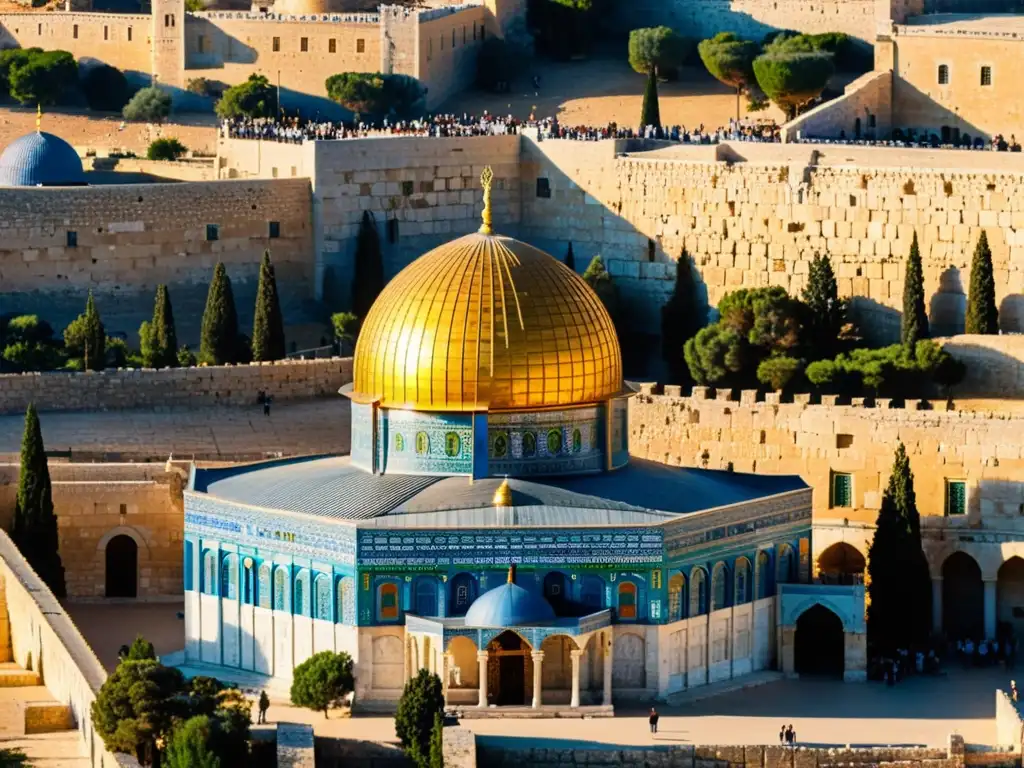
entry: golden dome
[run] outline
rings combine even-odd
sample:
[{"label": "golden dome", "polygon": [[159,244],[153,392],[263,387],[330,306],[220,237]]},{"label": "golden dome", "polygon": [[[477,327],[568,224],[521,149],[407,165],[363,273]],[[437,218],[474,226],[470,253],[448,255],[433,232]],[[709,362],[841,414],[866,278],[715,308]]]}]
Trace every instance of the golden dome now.
[{"label": "golden dome", "polygon": [[387,284],[365,319],[355,350],[353,401],[378,403],[384,407],[435,411],[469,411],[555,407],[599,402],[619,392],[622,384],[621,354],[613,323],[599,298],[580,276],[548,254],[512,238],[490,235],[486,213],[483,231],[465,236],[432,250],[409,265]]}]

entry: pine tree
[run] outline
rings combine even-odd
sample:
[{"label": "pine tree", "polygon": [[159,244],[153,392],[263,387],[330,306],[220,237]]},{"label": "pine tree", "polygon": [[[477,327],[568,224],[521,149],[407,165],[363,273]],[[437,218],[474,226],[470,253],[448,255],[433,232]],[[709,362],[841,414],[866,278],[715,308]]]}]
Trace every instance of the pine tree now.
[{"label": "pine tree", "polygon": [[352,311],[360,318],[365,318],[384,286],[383,262],[379,237],[374,219],[370,211],[364,211],[357,238],[353,280]]},{"label": "pine tree", "polygon": [[11,536],[13,541],[36,573],[57,597],[65,597],[64,570],[59,551],[58,525],[52,502],[52,490],[39,419],[34,405],[30,404],[26,412],[20,460],[20,473]]},{"label": "pine tree", "polygon": [[223,263],[218,263],[210,285],[202,322],[199,362],[208,365],[220,365],[237,362],[238,358],[238,322],[231,284]]},{"label": "pine tree", "polygon": [[923,270],[916,231],[915,230],[905,268],[903,302],[903,311],[901,323],[901,342],[907,349],[913,351],[918,341],[929,337],[928,319],[925,308]]},{"label": "pine tree", "polygon": [[572,242],[570,240],[565,260],[565,265],[575,272],[576,271],[575,260]]},{"label": "pine tree", "polygon": [[434,722],[431,732],[430,741],[429,764],[430,768],[444,768],[443,741],[443,720],[441,712],[436,712],[434,716]]},{"label": "pine tree", "polygon": [[106,363],[106,339],[105,330],[96,306],[92,291],[89,291],[85,312],[77,317],[64,331],[65,347],[69,357],[82,360],[83,368],[87,370],[104,370]]},{"label": "pine tree", "polygon": [[673,292],[661,312],[662,354],[668,367],[670,382],[686,385],[693,382],[685,362],[683,350],[686,341],[693,337],[705,323],[706,317],[702,301],[697,295],[697,289],[692,261],[684,248],[677,263],[676,278]]},{"label": "pine tree", "polygon": [[284,359],[286,353],[286,349],[283,320],[276,283],[276,278],[269,251],[265,251],[259,274],[252,339],[252,362]]},{"label": "pine tree", "polygon": [[151,325],[153,335],[155,362],[158,367],[177,367],[177,354],[178,346],[174,316],[168,289],[166,285],[158,285],[155,298],[153,317]]},{"label": "pine tree", "polygon": [[837,281],[830,260],[827,256],[816,254],[810,265],[807,284],[802,292],[802,299],[808,310],[807,322],[809,334],[809,342],[813,359],[832,358],[836,353],[838,339],[846,320],[847,305],[846,301],[839,299]]},{"label": "pine tree", "polygon": [[913,475],[904,446],[901,442],[897,448],[888,485],[883,497],[868,558],[868,629],[870,641],[885,652],[919,645],[927,640],[930,626],[931,585],[927,562],[921,544],[920,517],[917,509]]},{"label": "pine tree", "polygon": [[653,67],[649,73],[644,92],[643,99],[640,122],[641,131],[647,126],[660,127],[660,112],[659,108],[656,73]]},{"label": "pine tree", "polygon": [[428,768],[429,764],[431,733],[435,720],[435,714],[444,710],[444,698],[440,677],[422,668],[416,676],[407,682],[398,704],[395,719],[395,731],[407,756],[417,768]]},{"label": "pine tree", "polygon": [[965,334],[998,334],[998,310],[996,304],[992,256],[986,232],[982,229],[974,254],[971,268],[968,301],[965,322]]},{"label": "pine tree", "polygon": [[171,734],[161,765],[165,768],[220,768],[222,762],[210,747],[214,728],[210,718],[204,714],[186,720],[175,727]]}]

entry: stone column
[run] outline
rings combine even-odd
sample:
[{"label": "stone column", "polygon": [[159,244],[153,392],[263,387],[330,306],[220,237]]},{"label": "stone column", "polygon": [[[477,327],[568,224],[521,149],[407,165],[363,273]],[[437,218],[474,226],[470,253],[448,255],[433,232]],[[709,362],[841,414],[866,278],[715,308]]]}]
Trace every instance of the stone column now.
[{"label": "stone column", "polygon": [[986,580],[984,583],[984,623],[985,639],[994,639],[996,635],[997,588],[997,582],[994,580]]},{"label": "stone column", "polygon": [[542,704],[542,667],[544,656],[544,651],[531,651],[531,656],[533,664],[533,691],[532,708],[539,708]]},{"label": "stone column", "polygon": [[442,666],[442,687],[444,700],[447,704],[447,698],[448,690],[453,658],[451,653],[443,653]]},{"label": "stone column", "polygon": [[603,692],[603,697],[602,702],[604,706],[612,706],[612,669],[613,645],[611,628],[610,627],[605,630],[607,634],[607,641],[603,643],[604,649]]},{"label": "stone column", "polygon": [[941,632],[943,625],[943,578],[932,578],[932,617],[933,631],[937,632]]},{"label": "stone column", "polygon": [[487,675],[488,657],[487,651],[479,651],[477,656],[479,667],[479,691],[478,708],[486,708],[488,704]]},{"label": "stone column", "polygon": [[580,705],[580,661],[584,651],[580,650],[574,649],[570,651],[572,666],[572,682],[570,708],[578,708]]}]

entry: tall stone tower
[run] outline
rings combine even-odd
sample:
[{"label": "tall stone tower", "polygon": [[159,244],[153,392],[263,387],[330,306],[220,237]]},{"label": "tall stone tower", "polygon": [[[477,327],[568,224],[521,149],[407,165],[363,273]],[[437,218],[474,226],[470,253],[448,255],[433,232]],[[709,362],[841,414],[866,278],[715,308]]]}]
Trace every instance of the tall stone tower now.
[{"label": "tall stone tower", "polygon": [[184,0],[151,0],[151,37],[152,75],[156,83],[179,89],[184,86],[185,55],[185,26],[186,22]]}]

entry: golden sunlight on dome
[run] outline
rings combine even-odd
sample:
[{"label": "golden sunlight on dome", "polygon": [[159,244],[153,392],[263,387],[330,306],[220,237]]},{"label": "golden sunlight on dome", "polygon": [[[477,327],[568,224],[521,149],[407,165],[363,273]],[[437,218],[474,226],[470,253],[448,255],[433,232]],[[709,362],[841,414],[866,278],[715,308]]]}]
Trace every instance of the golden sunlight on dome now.
[{"label": "golden sunlight on dome", "polygon": [[485,187],[485,224],[481,232],[465,236],[432,250],[406,267],[385,287],[366,318],[355,349],[353,401],[366,403],[376,401],[384,407],[439,411],[472,411],[567,406],[600,402],[619,392],[622,386],[621,353],[612,321],[599,298],[579,275],[549,255],[515,239],[488,234],[489,216]]}]

